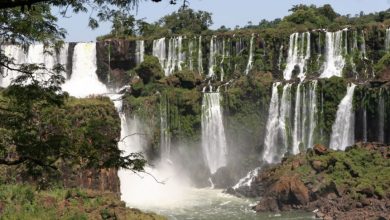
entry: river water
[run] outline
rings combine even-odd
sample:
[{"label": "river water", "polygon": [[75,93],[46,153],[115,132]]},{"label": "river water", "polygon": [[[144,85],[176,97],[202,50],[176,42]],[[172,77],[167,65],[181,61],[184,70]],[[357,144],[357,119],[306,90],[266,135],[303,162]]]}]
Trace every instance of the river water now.
[{"label": "river water", "polygon": [[313,213],[297,212],[267,213],[256,213],[250,208],[256,203],[254,199],[239,198],[234,196],[223,193],[222,190],[208,189],[201,189],[189,188],[182,191],[183,196],[181,200],[174,203],[161,201],[152,205],[128,204],[131,207],[142,209],[144,211],[148,211],[157,213],[167,217],[170,220],[250,220],[273,219],[314,219]]}]

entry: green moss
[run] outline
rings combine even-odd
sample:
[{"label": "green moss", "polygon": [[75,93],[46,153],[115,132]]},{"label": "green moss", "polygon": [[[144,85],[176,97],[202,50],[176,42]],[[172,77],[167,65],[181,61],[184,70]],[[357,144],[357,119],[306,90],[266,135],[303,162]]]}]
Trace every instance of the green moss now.
[{"label": "green moss", "polygon": [[[281,164],[274,167],[270,170],[264,172],[271,172],[271,178],[276,179],[286,175],[291,176],[298,174],[305,185],[311,185],[319,194],[333,192],[332,190],[341,189],[345,195],[357,200],[368,197],[376,196],[380,198],[390,195],[390,162],[385,156],[381,154],[382,149],[370,149],[370,147],[358,146],[353,146],[344,151],[338,151],[328,150],[328,152],[322,155],[318,155],[309,149],[307,153],[288,157]],[[318,171],[318,164],[321,164],[322,169]],[[316,162],[315,170],[313,162]]]},{"label": "green moss", "polygon": [[347,83],[345,79],[338,77],[334,77],[325,80],[323,79],[319,80],[317,94],[317,103],[320,103],[318,114],[319,120],[318,129],[323,131],[323,135],[315,142],[317,143],[321,143],[327,146],[329,141],[326,137],[330,137],[332,130],[332,126],[336,118],[337,109],[339,104],[346,93],[346,89]]}]

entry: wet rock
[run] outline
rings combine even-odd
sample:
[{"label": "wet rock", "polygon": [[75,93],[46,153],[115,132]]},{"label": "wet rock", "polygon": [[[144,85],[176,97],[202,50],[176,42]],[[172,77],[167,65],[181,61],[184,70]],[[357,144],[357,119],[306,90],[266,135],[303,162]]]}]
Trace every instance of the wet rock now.
[{"label": "wet rock", "polygon": [[325,214],[321,212],[317,212],[315,216],[317,217],[315,218],[321,218],[321,219],[325,217]]},{"label": "wet rock", "polygon": [[216,173],[212,175],[212,177],[211,178],[215,188],[226,188],[235,184],[236,181],[235,180],[232,176],[230,171],[227,167],[223,167],[219,169],[218,169]]},{"label": "wet rock", "polygon": [[317,145],[314,145],[313,149],[315,153],[315,154],[319,155],[323,155],[327,153],[328,151],[328,149],[324,146],[320,144],[315,144]]},{"label": "wet rock", "polygon": [[276,194],[280,201],[279,202],[287,204],[295,204],[306,205],[309,201],[309,192],[307,188],[301,180],[296,176],[291,177],[289,176],[283,176],[275,183],[271,190]]},{"label": "wet rock", "polygon": [[262,199],[261,199],[259,203],[254,207],[255,211],[259,212],[263,212],[270,211],[275,212],[279,211],[279,208],[278,203],[276,199],[272,197],[266,197]]}]

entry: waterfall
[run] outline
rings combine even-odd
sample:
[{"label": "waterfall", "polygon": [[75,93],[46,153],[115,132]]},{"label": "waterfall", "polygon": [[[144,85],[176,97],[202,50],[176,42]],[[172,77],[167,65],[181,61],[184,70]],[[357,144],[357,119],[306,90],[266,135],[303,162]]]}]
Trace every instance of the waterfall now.
[{"label": "waterfall", "polygon": [[378,120],[378,141],[382,143],[386,142],[385,141],[385,134],[384,136],[385,128],[385,104],[383,88],[380,89],[378,108],[379,115]]},{"label": "waterfall", "polygon": [[[28,49],[24,50],[21,46],[17,45],[7,45],[1,46],[1,50],[3,51],[4,55],[13,60],[14,64],[9,66],[13,68],[18,68],[18,65],[25,64],[32,64],[43,65],[48,69],[46,70],[51,70],[56,64],[60,64],[66,66],[67,62],[68,44],[64,44],[58,52],[54,48],[50,47],[45,48],[43,44],[36,44],[32,45],[29,45]],[[12,80],[16,79],[20,74],[18,71],[14,71],[3,68],[4,76],[0,76],[0,87],[7,87],[11,84]],[[44,72],[44,74],[38,74],[37,77],[41,77],[41,80],[47,80],[50,76],[48,72]],[[63,73],[63,76],[66,77],[66,73]]]},{"label": "waterfall", "polygon": [[282,143],[281,143],[283,146],[281,150],[279,151],[281,151],[283,155],[282,156],[287,152],[289,143],[288,144],[288,139],[290,135],[287,128],[290,126],[291,114],[291,88],[292,84],[287,84],[283,87],[283,91],[280,106],[280,110],[278,122],[279,123],[278,128],[278,132],[279,132],[282,139]]},{"label": "waterfall", "polygon": [[165,38],[158,39],[153,41],[153,56],[159,57],[158,58],[160,63],[163,69],[166,76],[168,76],[172,74],[176,69],[177,68],[178,70],[182,70],[182,66],[185,61],[185,56],[183,52],[182,51],[182,39],[184,39],[180,36],[178,37],[173,37],[169,39],[168,43],[168,47],[166,47],[166,42]]},{"label": "waterfall", "polygon": [[[16,64],[16,65],[11,65],[12,68],[17,68],[18,63],[19,64],[21,64],[25,63],[26,57],[26,55],[22,47],[15,45],[6,45],[1,48],[4,53],[4,55],[8,57],[9,59],[13,59],[14,64]],[[19,74],[17,71],[12,71],[5,68],[4,68],[2,72],[4,73],[4,76],[0,77],[0,86],[4,88],[9,86],[11,83]]]},{"label": "waterfall", "polygon": [[283,86],[283,91],[281,99],[279,101],[278,88],[281,84],[278,82],[273,84],[269,113],[266,127],[265,148],[263,155],[263,159],[269,163],[274,163],[279,162],[285,153],[289,151],[289,146],[292,145],[291,153],[296,154],[300,153],[300,146],[304,147],[305,149],[313,147],[315,132],[317,125],[317,97],[316,93],[318,81],[312,81],[305,86],[303,83],[299,83],[296,90],[293,120],[293,128],[291,125],[292,114],[291,103],[292,96],[291,91],[292,84],[287,84]]},{"label": "waterfall", "polygon": [[362,38],[362,42],[360,46],[360,55],[362,59],[367,59],[366,54],[366,44],[364,31],[360,32],[363,34],[361,34]]},{"label": "waterfall", "polygon": [[203,73],[203,62],[202,47],[202,43],[201,45],[202,40],[202,36],[199,36],[198,47],[198,73],[201,74]]},{"label": "waterfall", "polygon": [[220,95],[217,91],[216,93],[211,92],[209,93],[203,93],[202,108],[202,148],[205,161],[209,168],[211,173],[213,174],[221,167],[226,166],[227,146],[223,122],[222,110],[220,104]]},{"label": "waterfall", "polygon": [[89,95],[95,95],[107,93],[107,89],[105,85],[101,82],[99,80],[96,74],[97,67],[96,62],[96,43],[77,43],[74,49],[73,60],[73,65],[71,78],[63,84],[62,89],[67,92],[71,95],[77,97],[85,97]]},{"label": "waterfall", "polygon": [[300,146],[304,147],[305,149],[313,147],[314,138],[315,130],[317,123],[317,97],[316,92],[317,86],[317,82],[318,81],[314,80],[307,85],[308,89],[301,83],[297,85],[295,104],[294,124],[293,135],[293,149],[292,153],[296,154],[300,152]]},{"label": "waterfall", "polygon": [[279,50],[278,65],[278,70],[281,70],[281,66],[283,55],[283,45],[281,45]]},{"label": "waterfall", "polygon": [[[345,30],[339,30],[341,31],[333,32],[326,32],[326,57],[324,65],[324,69],[320,76],[322,78],[329,78],[333,76],[336,76],[341,77],[342,75],[342,71],[344,67],[345,63],[345,60],[343,56],[343,53],[345,49],[345,46],[343,46],[343,37],[342,39],[343,33],[347,31]],[[347,42],[345,42],[346,46]]]},{"label": "waterfall", "polygon": [[208,77],[214,77],[215,73],[214,70],[216,63],[216,57],[218,52],[217,47],[217,41],[216,36],[212,36],[211,40],[210,41],[210,46],[209,63],[209,68]]},{"label": "waterfall", "polygon": [[317,124],[317,92],[316,94],[317,86],[318,82],[315,80],[308,86],[310,86],[309,93],[309,102],[308,100],[309,106],[309,129],[308,140],[306,148],[312,148],[314,143],[314,137],[315,131]]},{"label": "waterfall", "polygon": [[284,79],[289,80],[292,78],[292,74],[296,66],[300,67],[299,68],[299,71],[297,76],[303,81],[305,79],[306,75],[306,66],[308,61],[310,57],[310,34],[311,33],[308,32],[304,33],[295,33],[291,35],[290,35],[288,55],[287,61],[287,65],[283,73]]},{"label": "waterfall", "polygon": [[159,38],[161,39],[153,40],[153,56],[157,57],[159,61],[161,66],[163,69],[165,73],[166,76],[168,74],[165,72],[166,60],[166,42],[165,38]]},{"label": "waterfall", "polygon": [[279,103],[278,86],[282,84],[278,82],[273,84],[270,107],[269,108],[268,118],[266,128],[266,133],[264,145],[265,145],[265,149],[263,155],[263,159],[269,163],[275,163],[280,162],[281,158],[288,152],[288,148],[290,144],[289,139],[291,136],[291,90],[292,84],[287,84],[283,86],[283,90],[282,97]]},{"label": "waterfall", "polygon": [[[146,165],[145,168],[145,172],[134,173],[132,170],[122,169],[118,169],[118,176],[120,180],[120,184],[121,200],[126,202],[127,206],[134,207],[148,207],[161,205],[161,201],[164,201],[164,205],[168,206],[179,203],[183,200],[184,188],[188,183],[181,179],[176,178],[177,174],[170,163],[163,163],[153,167]],[[116,94],[109,97],[112,99],[119,114],[121,122],[121,129],[120,140],[118,143],[118,148],[122,151],[123,157],[134,153],[143,153],[148,143],[147,142],[146,134],[147,129],[137,116],[130,116],[125,113],[122,108],[122,95]],[[163,182],[164,184],[157,182],[157,180]]]},{"label": "waterfall", "polygon": [[254,34],[252,34],[250,41],[250,46],[249,55],[248,62],[246,67],[245,74],[247,75],[252,68],[253,64],[253,58],[254,54],[253,49],[254,38]]},{"label": "waterfall", "polygon": [[293,148],[292,153],[294,154],[298,154],[299,152],[299,146],[302,140],[302,127],[301,118],[302,114],[301,109],[301,83],[299,83],[296,92],[295,109],[294,122],[293,141]]},{"label": "waterfall", "polygon": [[283,155],[279,155],[278,152],[278,135],[280,127],[279,118],[279,100],[278,87],[282,84],[278,82],[272,84],[272,92],[270,105],[269,109],[267,122],[266,129],[266,135],[265,137],[263,159],[269,163],[273,163],[278,162]]},{"label": "waterfall", "polygon": [[161,159],[163,162],[169,160],[170,160],[170,156],[171,138],[170,133],[168,120],[169,108],[169,103],[168,99],[165,95],[164,97],[161,97],[160,108],[160,141]]},{"label": "waterfall", "polygon": [[232,187],[235,191],[236,190],[243,187],[251,187],[253,181],[258,175],[260,171],[260,168],[257,168],[249,172],[248,173],[247,175],[239,180],[237,184]]},{"label": "waterfall", "polygon": [[136,43],[136,51],[135,55],[136,59],[136,63],[137,65],[143,62],[144,60],[144,50],[145,52],[144,44],[144,40],[137,40]]},{"label": "waterfall", "polygon": [[223,39],[222,44],[222,52],[221,50],[222,58],[220,64],[220,68],[221,74],[220,81],[223,81],[224,77],[224,64],[223,66],[225,59],[226,56],[225,51],[225,39]]},{"label": "waterfall", "polygon": [[357,85],[351,84],[347,87],[347,92],[345,96],[341,101],[338,107],[336,119],[332,127],[332,132],[330,144],[330,148],[336,150],[344,150],[348,146],[352,145],[354,142],[354,126],[355,122],[354,121],[353,100],[354,90]]},{"label": "waterfall", "polygon": [[390,50],[390,28],[389,28],[387,29],[386,29],[385,44],[385,48],[387,51]]},{"label": "waterfall", "polygon": [[194,43],[192,39],[191,39],[188,44],[188,49],[189,53],[188,56],[189,70],[192,71],[193,71],[193,51]]}]

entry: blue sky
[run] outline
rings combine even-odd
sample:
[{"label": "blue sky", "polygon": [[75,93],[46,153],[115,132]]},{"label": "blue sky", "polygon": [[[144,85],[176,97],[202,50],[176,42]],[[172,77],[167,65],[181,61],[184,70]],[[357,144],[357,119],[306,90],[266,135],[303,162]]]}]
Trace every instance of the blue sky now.
[{"label": "blue sky", "polygon": [[[366,13],[381,11],[390,8],[390,0],[317,0],[313,1],[303,0],[190,0],[190,7],[196,10],[204,10],[212,13],[214,24],[211,28],[217,28],[223,25],[233,28],[237,25],[244,26],[250,21],[256,24],[263,19],[271,20],[282,17],[290,13],[288,11],[292,5],[301,4],[313,4],[317,5],[330,4],[338,13],[355,15],[362,11]],[[92,30],[87,27],[89,14],[80,14],[78,15],[72,15],[71,18],[59,18],[59,25],[67,30],[68,34],[66,40],[69,41],[91,41],[95,40],[97,36],[108,33],[110,29],[110,23],[102,23],[97,30]],[[154,3],[150,1],[140,3],[137,11],[133,11],[137,18],[144,18],[149,22],[154,22],[163,16],[172,12],[178,9],[179,5],[175,6],[170,5],[168,0],[163,0],[159,3]],[[58,10],[54,9],[55,15]]]}]

